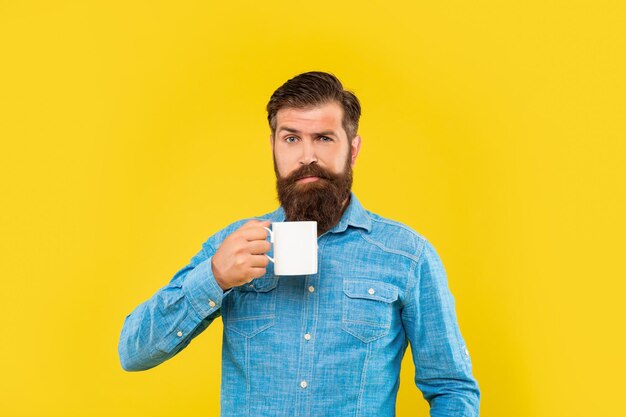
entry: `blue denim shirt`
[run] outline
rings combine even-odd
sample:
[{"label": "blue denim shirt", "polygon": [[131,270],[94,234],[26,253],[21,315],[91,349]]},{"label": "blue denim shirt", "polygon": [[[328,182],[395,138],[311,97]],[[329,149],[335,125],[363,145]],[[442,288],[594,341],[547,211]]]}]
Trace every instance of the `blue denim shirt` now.
[{"label": "blue denim shirt", "polygon": [[[383,218],[364,209],[353,194],[350,203],[338,224],[318,238],[318,274],[303,276],[274,276],[271,262],[264,276],[242,286],[223,292],[212,275],[211,258],[223,240],[246,221],[236,222],[210,237],[188,265],[176,273],[171,282],[127,316],[121,333],[119,352],[123,368],[132,372],[153,367],[177,354],[218,317],[223,321],[221,416],[394,416],[402,358],[409,342],[415,366],[415,382],[430,405],[431,416],[478,416],[480,391],[473,376],[469,355],[457,323],[453,298],[448,288],[444,268],[432,245],[405,225]],[[284,211],[280,209],[258,218],[284,222]]]}]

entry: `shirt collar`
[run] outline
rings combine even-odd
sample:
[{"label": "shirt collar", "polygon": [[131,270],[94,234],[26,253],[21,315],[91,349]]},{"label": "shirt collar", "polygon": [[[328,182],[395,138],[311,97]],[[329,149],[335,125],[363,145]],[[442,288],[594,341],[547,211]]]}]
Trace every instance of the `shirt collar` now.
[{"label": "shirt collar", "polygon": [[365,229],[368,232],[370,232],[372,222],[369,216],[359,201],[353,193],[351,193],[349,205],[344,212],[340,220],[330,231],[330,233],[340,233],[346,230],[348,226],[351,226]]},{"label": "shirt collar", "polygon": [[[351,226],[365,229],[369,233],[371,230],[372,222],[368,214],[354,194],[355,193],[351,193],[349,203],[340,220],[328,233],[340,233],[346,230],[348,226]],[[273,222],[281,222],[285,221],[285,215],[283,207],[278,207],[278,209],[268,215],[269,219]]]}]

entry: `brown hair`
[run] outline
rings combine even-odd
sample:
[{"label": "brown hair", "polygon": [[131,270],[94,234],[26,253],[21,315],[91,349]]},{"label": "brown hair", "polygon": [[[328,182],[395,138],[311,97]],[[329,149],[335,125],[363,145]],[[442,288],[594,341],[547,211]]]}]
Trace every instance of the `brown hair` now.
[{"label": "brown hair", "polygon": [[349,140],[353,139],[357,133],[361,109],[359,101],[353,93],[344,89],[342,84],[333,74],[313,71],[300,74],[287,81],[273,93],[267,105],[268,120],[273,136],[275,133],[277,112],[283,108],[295,108],[300,109],[318,106],[332,102],[337,102],[343,108],[343,115],[342,124]]}]

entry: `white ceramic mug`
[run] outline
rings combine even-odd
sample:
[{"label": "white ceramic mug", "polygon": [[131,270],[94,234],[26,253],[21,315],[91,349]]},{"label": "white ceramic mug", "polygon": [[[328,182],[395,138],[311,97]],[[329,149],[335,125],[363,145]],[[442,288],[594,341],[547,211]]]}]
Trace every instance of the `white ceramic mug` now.
[{"label": "white ceramic mug", "polygon": [[317,222],[313,221],[296,221],[292,222],[277,222],[271,223],[272,230],[265,228],[270,233],[270,241],[273,245],[273,258],[267,255],[268,259],[274,263],[274,271],[275,275],[308,275],[317,273],[318,267],[317,226]]}]

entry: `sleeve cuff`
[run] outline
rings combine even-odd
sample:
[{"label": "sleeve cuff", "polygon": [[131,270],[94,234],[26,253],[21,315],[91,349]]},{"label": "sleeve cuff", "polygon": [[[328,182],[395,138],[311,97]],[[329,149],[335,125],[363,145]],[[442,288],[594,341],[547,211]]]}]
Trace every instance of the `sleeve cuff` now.
[{"label": "sleeve cuff", "polygon": [[187,275],[183,284],[183,292],[186,298],[198,315],[203,319],[212,314],[221,307],[222,302],[224,295],[230,291],[225,293],[217,283],[213,274],[211,266],[212,257],[210,257],[202,262]]}]

